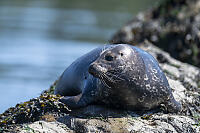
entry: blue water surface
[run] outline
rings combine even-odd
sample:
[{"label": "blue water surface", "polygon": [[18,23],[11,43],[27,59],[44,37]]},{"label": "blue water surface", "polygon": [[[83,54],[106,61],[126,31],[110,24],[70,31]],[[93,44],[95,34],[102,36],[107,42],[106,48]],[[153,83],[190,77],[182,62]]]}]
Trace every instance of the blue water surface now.
[{"label": "blue water surface", "polygon": [[1,112],[7,108],[11,106],[15,106],[16,103],[19,103],[40,95],[42,91],[48,88],[61,74],[65,70],[68,65],[72,63],[75,59],[91,50],[100,45],[99,43],[93,43],[67,40],[63,41],[36,39],[31,38],[27,39],[16,38],[12,38],[13,42],[12,43],[12,48],[7,40],[0,39],[0,43],[4,44],[0,51],[1,54],[0,59],[0,79],[1,83],[0,85],[1,89],[0,106]]}]

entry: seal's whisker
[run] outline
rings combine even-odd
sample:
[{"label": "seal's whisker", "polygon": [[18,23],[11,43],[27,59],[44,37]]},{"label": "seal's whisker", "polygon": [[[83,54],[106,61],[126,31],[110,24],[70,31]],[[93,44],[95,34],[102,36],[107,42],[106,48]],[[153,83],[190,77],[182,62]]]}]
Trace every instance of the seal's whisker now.
[{"label": "seal's whisker", "polygon": [[113,82],[109,77],[103,74],[101,75],[107,80],[111,82]]},{"label": "seal's whisker", "polygon": [[120,80],[125,80],[119,76],[121,75],[117,75],[113,74],[112,77],[114,77]]},{"label": "seal's whisker", "polygon": [[[114,73],[107,72],[105,73],[109,76],[112,76],[112,78],[114,81],[113,77],[116,78],[118,78],[114,80],[116,81],[123,81],[124,79],[120,77],[121,75],[117,73],[116,74]],[[117,80],[117,79],[118,79],[119,80]]]},{"label": "seal's whisker", "polygon": [[104,80],[103,77],[104,76],[100,74],[100,79],[101,81],[106,87],[111,88]]},{"label": "seal's whisker", "polygon": [[104,77],[105,78],[111,82],[116,83],[115,80],[103,73],[102,74]]},{"label": "seal's whisker", "polygon": [[114,70],[109,70],[109,73],[114,74],[120,74],[121,73],[120,70],[116,69],[112,69]]}]

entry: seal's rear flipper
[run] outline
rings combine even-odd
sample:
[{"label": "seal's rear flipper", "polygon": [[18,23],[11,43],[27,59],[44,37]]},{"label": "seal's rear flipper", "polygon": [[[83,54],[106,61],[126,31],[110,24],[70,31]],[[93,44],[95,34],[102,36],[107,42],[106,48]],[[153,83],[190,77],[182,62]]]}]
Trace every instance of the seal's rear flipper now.
[{"label": "seal's rear flipper", "polygon": [[182,109],[182,108],[181,104],[174,99],[174,97],[171,97],[165,104],[166,107],[168,112],[175,113],[177,113],[181,111]]}]

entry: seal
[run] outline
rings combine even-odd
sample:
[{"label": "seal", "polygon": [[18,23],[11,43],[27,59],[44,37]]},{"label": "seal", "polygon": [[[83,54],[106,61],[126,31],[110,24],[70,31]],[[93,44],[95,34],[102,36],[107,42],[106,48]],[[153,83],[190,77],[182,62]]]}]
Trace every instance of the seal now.
[{"label": "seal", "polygon": [[106,45],[97,48],[79,58],[70,65],[63,73],[57,83],[55,90],[55,94],[59,94],[65,96],[60,101],[64,103],[72,109],[76,108],[80,108],[86,106],[90,104],[103,104],[108,106],[130,110],[149,110],[164,105],[168,112],[177,112],[181,110],[181,105],[175,100],[173,96],[172,91],[164,74],[159,66],[157,61],[148,53],[137,47],[126,44],[119,44],[117,45]]}]

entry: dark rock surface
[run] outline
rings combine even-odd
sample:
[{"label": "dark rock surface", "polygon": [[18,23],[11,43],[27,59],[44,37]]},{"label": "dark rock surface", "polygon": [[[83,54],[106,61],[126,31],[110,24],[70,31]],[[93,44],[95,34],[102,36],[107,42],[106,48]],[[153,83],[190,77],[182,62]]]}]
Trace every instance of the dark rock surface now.
[{"label": "dark rock surface", "polygon": [[171,56],[177,59],[194,65],[200,67],[200,21],[200,0],[167,0],[157,7],[151,10],[149,10],[143,13],[138,14],[136,18],[135,18],[126,25],[122,27],[120,31],[116,33],[110,41],[112,43],[128,43],[134,45],[143,42],[146,38],[155,45],[166,51],[170,53]]}]

